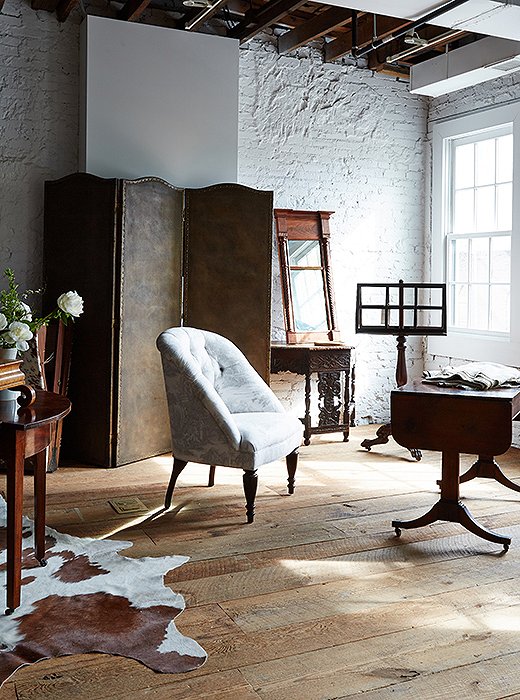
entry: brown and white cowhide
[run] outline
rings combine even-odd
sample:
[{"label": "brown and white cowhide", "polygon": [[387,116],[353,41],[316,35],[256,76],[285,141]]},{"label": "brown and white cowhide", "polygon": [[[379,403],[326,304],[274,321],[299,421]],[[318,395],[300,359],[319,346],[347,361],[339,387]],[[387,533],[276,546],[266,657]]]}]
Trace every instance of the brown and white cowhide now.
[{"label": "brown and white cowhide", "polygon": [[[122,556],[118,552],[131,546],[131,542],[80,538],[47,529],[46,566],[41,567],[33,556],[33,522],[24,516],[24,538],[21,605],[9,617],[0,612],[0,685],[21,666],[52,657],[90,652],[98,652],[123,656],[138,660],[155,671],[167,673],[185,672],[199,667],[206,661],[206,653],[197,642],[179,633],[173,620],[184,608],[184,598],[164,585],[163,579],[166,572],[185,563],[189,557],[173,556],[134,558]],[[5,532],[6,512],[5,501],[0,498],[0,534],[1,538],[0,573],[5,602],[6,572]]]}]

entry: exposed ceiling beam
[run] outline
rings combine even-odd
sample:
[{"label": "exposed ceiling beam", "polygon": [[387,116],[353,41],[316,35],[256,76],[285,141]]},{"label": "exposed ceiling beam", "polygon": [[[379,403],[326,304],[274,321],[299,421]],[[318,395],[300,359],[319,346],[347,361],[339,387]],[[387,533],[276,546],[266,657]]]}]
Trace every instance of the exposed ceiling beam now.
[{"label": "exposed ceiling beam", "polygon": [[351,21],[352,13],[350,10],[339,7],[331,7],[301,24],[293,29],[280,36],[278,44],[279,53],[282,54],[295,49],[307,43],[312,40],[319,38],[331,31]]},{"label": "exposed ceiling beam", "polygon": [[305,4],[306,0],[270,0],[259,9],[253,11],[247,12],[243,20],[227,34],[228,36],[239,39],[241,44],[247,41],[272,24],[275,23],[287,14]]},{"label": "exposed ceiling beam", "polygon": [[[374,33],[373,14],[367,14],[358,20],[357,33],[357,46],[361,47],[371,42],[375,34],[379,37],[384,37],[412,23],[410,21],[383,16],[376,16],[376,29]],[[329,42],[325,45],[325,61],[331,61],[337,59],[351,52],[352,48],[352,33],[346,33],[344,37],[338,38],[333,41]]]},{"label": "exposed ceiling beam", "polygon": [[79,4],[79,0],[60,0],[57,5],[56,10],[57,17],[59,22],[65,22],[69,16],[72,10]]},{"label": "exposed ceiling beam", "polygon": [[377,72],[386,75],[404,80],[409,80],[409,69],[405,67],[391,65],[387,64],[383,64],[378,70]]},{"label": "exposed ceiling beam", "polygon": [[122,6],[117,15],[119,19],[129,21],[136,21],[140,17],[147,7],[150,4],[151,0],[127,0],[123,6]]},{"label": "exposed ceiling beam", "polygon": [[228,0],[216,0],[213,4],[204,9],[185,25],[185,29],[189,31],[194,31],[200,27],[206,22],[222,7],[227,4]]}]

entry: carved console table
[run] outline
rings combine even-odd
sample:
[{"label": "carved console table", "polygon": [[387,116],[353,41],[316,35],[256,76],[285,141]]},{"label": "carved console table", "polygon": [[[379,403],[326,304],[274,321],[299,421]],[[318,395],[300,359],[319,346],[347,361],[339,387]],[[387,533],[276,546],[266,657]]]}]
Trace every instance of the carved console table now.
[{"label": "carved console table", "polygon": [[[348,441],[349,429],[354,420],[354,394],[353,371],[351,377],[351,346],[336,344],[332,345],[322,344],[296,345],[276,344],[271,346],[271,373],[277,373],[286,371],[305,376],[305,415],[302,421],[304,425],[304,444],[309,446],[311,435],[333,432],[343,432],[344,441]],[[311,376],[315,372],[318,376],[318,402],[319,414],[317,426],[311,426]]]}]

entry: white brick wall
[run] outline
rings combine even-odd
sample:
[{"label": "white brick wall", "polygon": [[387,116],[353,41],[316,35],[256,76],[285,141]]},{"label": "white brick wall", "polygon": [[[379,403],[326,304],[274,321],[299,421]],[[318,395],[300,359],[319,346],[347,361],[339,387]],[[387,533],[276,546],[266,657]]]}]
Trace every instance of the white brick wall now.
[{"label": "white brick wall", "polygon": [[27,1],[7,0],[0,15],[0,268],[10,265],[16,270],[21,284],[33,287],[41,284],[42,235],[43,221],[43,183],[45,179],[60,177],[77,169],[78,124],[78,23],[73,19],[60,26],[55,16],[43,11],[34,12]]},{"label": "white brick wall", "polygon": [[[423,267],[426,100],[409,95],[407,84],[350,66],[324,63],[319,49],[301,49],[292,56],[278,56],[271,41],[252,41],[241,50],[239,141],[239,181],[247,185],[274,190],[276,207],[334,210],[331,245],[339,323],[345,341],[357,345],[357,415],[360,422],[381,421],[388,419],[388,391],[393,387],[396,356],[394,338],[354,335],[355,286],[356,282],[422,280]],[[40,285],[41,275],[44,179],[60,177],[78,168],[78,14],[60,25],[53,14],[32,11],[25,0],[6,0],[0,19],[0,264],[16,267],[21,284]],[[284,337],[277,261],[275,257],[273,306],[274,338]],[[409,373],[416,377],[422,370],[421,341],[410,341]],[[282,398],[291,395],[290,386],[301,387],[301,380],[293,377],[289,384],[277,380]],[[296,412],[301,413],[301,394],[292,402]]]},{"label": "white brick wall", "polygon": [[[275,207],[335,211],[330,223],[332,259],[339,323],[344,341],[357,345],[356,376],[357,418],[359,422],[386,421],[389,416],[389,391],[394,385],[396,355],[394,338],[354,335],[355,289],[358,282],[422,280],[424,252],[426,123],[427,100],[409,95],[407,84],[351,66],[323,63],[320,50],[304,48],[289,56],[278,56],[271,41],[251,41],[240,53],[239,181],[249,186],[275,190]],[[274,260],[273,319],[274,338],[284,338],[277,256]],[[285,387],[278,376],[273,387],[284,401],[296,395],[295,411],[301,413],[301,394],[295,395],[295,377],[289,377]],[[419,376],[422,370],[422,346],[419,340],[411,340],[408,355],[410,376]]]}]

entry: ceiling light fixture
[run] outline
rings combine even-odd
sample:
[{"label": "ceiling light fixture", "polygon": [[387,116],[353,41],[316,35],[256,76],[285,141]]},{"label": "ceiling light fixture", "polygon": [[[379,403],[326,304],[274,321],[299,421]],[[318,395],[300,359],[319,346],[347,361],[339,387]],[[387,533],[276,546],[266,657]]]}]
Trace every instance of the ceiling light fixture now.
[{"label": "ceiling light fixture", "polygon": [[423,47],[428,45],[428,40],[420,37],[415,30],[411,30],[404,36],[404,42],[405,44],[417,47]]},{"label": "ceiling light fixture", "polygon": [[183,5],[189,7],[204,8],[208,7],[211,3],[210,0],[183,0]]},{"label": "ceiling light fixture", "polygon": [[391,64],[401,60],[418,54],[429,48],[432,48],[441,44],[449,45],[448,44],[461,36],[463,32],[459,30],[451,30],[447,32],[440,34],[429,40],[424,45],[418,46],[412,46],[396,54],[386,57],[386,63]]}]

